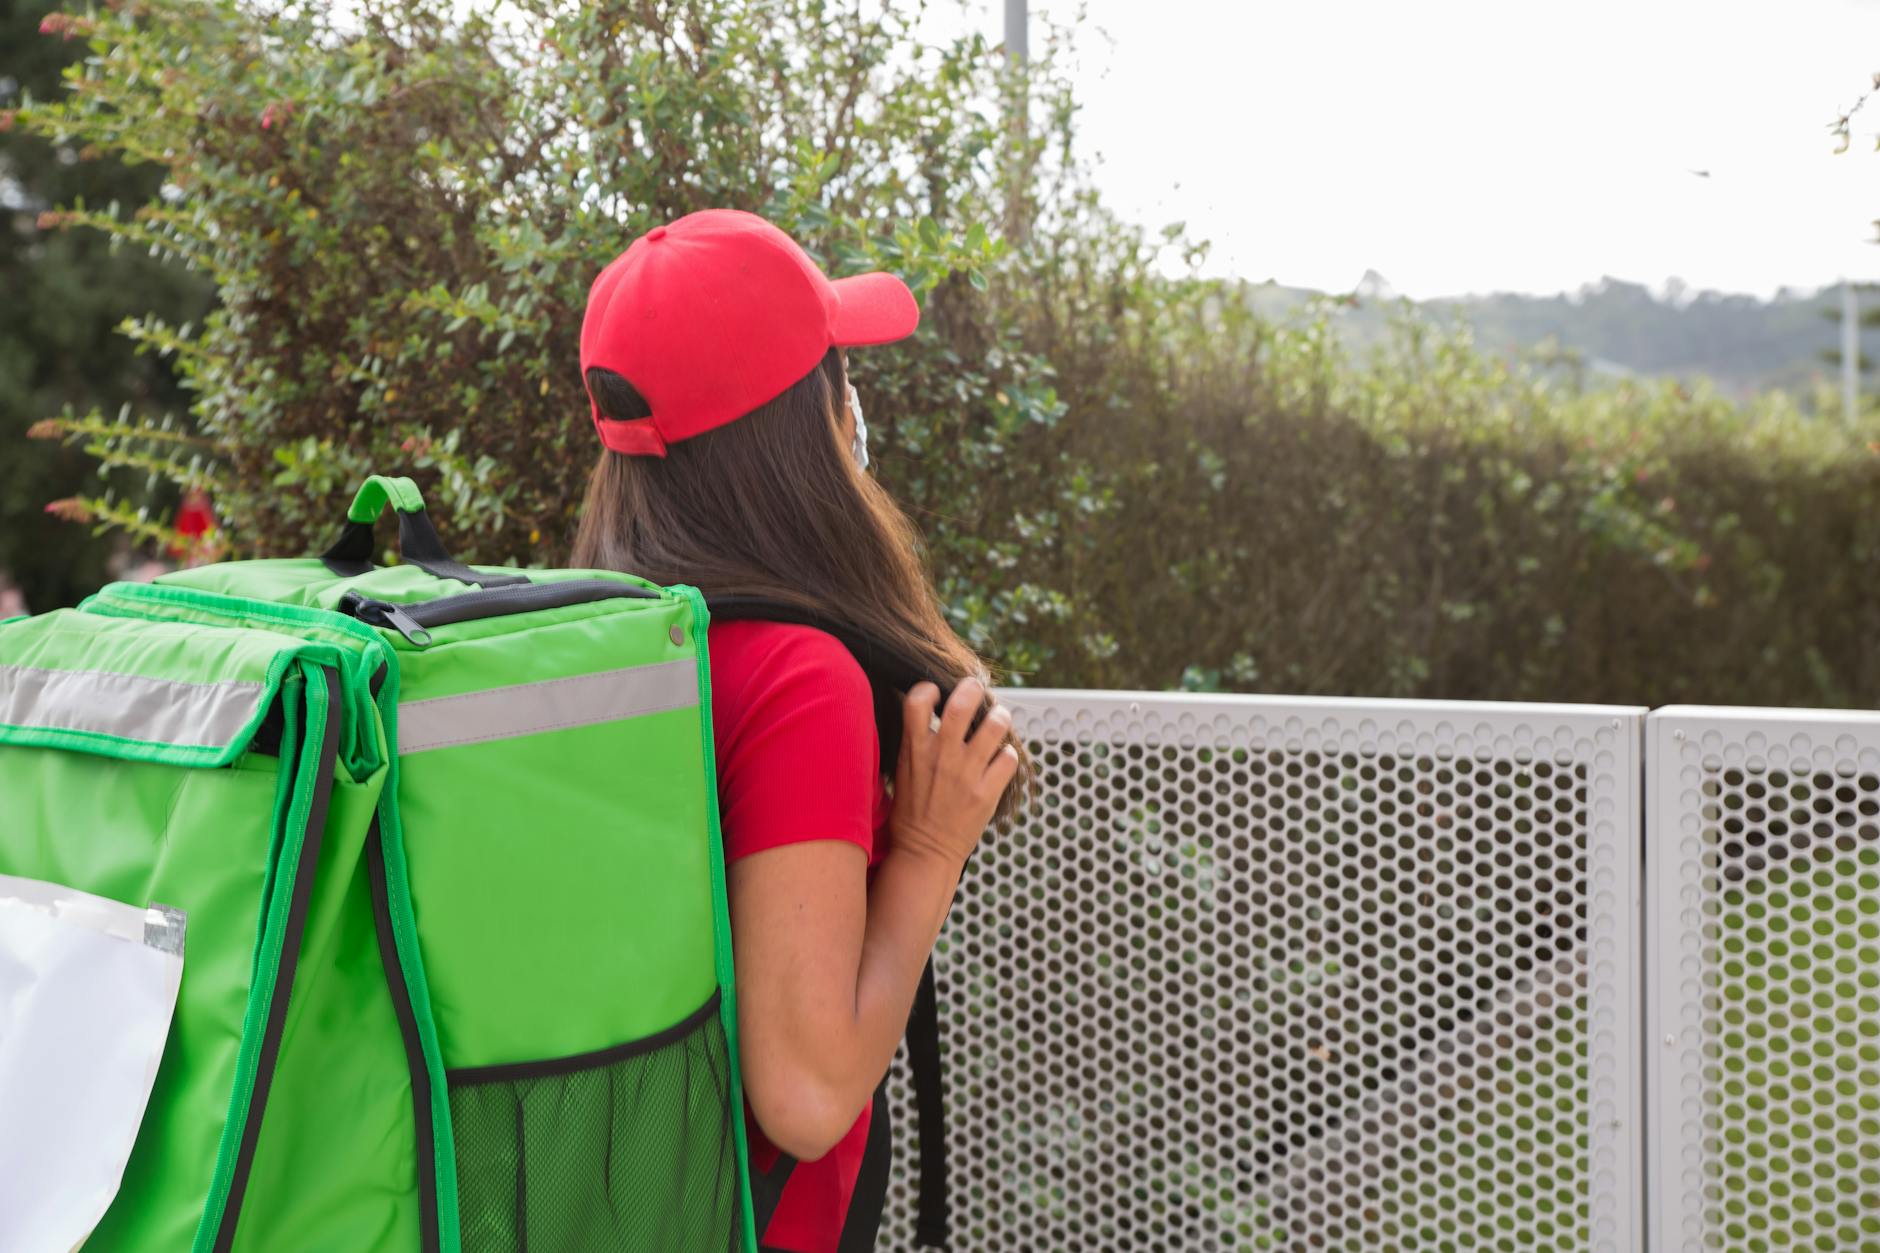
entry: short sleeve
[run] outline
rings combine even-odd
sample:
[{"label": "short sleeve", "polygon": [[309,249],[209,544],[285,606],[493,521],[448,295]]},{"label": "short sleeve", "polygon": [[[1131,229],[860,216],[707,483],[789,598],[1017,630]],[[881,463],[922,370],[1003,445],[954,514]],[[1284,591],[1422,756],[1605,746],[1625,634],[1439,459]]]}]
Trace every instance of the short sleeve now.
[{"label": "short sleeve", "polygon": [[828,839],[851,841],[872,856],[876,802],[880,791],[879,754],[870,686],[859,665],[838,640],[812,628],[781,624],[733,622],[711,628],[715,731],[721,826],[727,860],[792,843]]}]

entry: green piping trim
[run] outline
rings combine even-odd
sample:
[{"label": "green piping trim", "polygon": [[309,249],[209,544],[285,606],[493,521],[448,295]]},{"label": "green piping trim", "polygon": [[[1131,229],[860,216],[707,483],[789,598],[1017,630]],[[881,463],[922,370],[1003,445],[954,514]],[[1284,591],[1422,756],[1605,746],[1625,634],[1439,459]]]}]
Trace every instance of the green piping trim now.
[{"label": "green piping trim", "polygon": [[[192,607],[223,616],[245,617],[326,631],[333,635],[359,640],[377,639],[378,630],[354,619],[330,610],[274,602],[262,601],[158,583],[117,582],[109,584],[81,602],[78,609],[89,612],[108,612],[95,606],[98,601],[120,601],[120,607],[135,609],[140,600]],[[137,616],[133,613],[120,613],[116,616]]]},{"label": "green piping trim", "polygon": [[[0,725],[0,744],[27,747],[42,747],[89,753],[118,759],[183,767],[217,767],[226,765],[240,755],[259,723],[259,718],[227,745],[183,745],[130,739],[99,732],[54,728],[40,728]],[[261,707],[264,717],[269,704],[265,701]]]},{"label": "green piping trim", "polygon": [[[299,682],[285,688],[295,706],[303,696],[306,704],[305,737],[297,746],[293,793],[286,819],[277,833],[279,854],[275,861],[272,890],[265,894],[256,962],[244,1016],[228,1116],[224,1122],[211,1184],[192,1247],[194,1253],[211,1253],[228,1199],[234,1165],[248,1117],[260,1044],[273,998],[298,860],[319,771],[318,762],[308,760],[319,753],[330,711],[325,683],[309,683],[303,666]],[[295,727],[294,709],[288,709],[287,726]]]},{"label": "green piping trim", "polygon": [[757,1243],[750,1187],[748,1148],[738,1039],[735,974],[726,885],[726,874],[716,780],[709,655],[709,614],[703,596],[694,586],[676,585],[666,590],[689,601],[693,612],[692,638],[697,658],[702,756],[707,807],[716,972],[721,992],[720,1015],[728,1046],[731,1110],[737,1162],[741,1244],[744,1253],[757,1253]]},{"label": "green piping trim", "polygon": [[389,771],[379,802],[381,852],[385,869],[387,905],[391,920],[394,942],[430,1083],[433,1156],[432,1168],[436,1184],[440,1253],[461,1253],[461,1232],[449,1092],[419,944],[409,882],[401,818],[398,808],[400,758],[389,746],[396,745],[400,672],[396,651],[374,630],[375,640],[387,655],[386,677],[378,695],[380,731],[389,761]]},{"label": "green piping trim", "polygon": [[293,798],[290,788],[300,777],[301,771],[288,766],[304,749],[299,722],[302,690],[307,686],[304,670],[294,682],[286,684],[283,694],[283,741],[277,757],[276,791],[265,872],[260,899],[264,906],[258,922],[251,963],[251,990],[258,980],[265,929],[267,904],[273,900],[285,833],[290,823]]}]

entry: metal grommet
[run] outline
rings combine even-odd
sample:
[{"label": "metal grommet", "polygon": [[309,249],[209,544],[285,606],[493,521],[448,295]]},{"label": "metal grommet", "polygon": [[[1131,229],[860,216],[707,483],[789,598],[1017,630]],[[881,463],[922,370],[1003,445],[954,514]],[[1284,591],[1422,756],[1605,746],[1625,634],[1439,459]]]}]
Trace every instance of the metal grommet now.
[{"label": "metal grommet", "polygon": [[672,643],[676,646],[682,646],[685,641],[685,633],[683,628],[676,624],[669,628],[669,636]]}]

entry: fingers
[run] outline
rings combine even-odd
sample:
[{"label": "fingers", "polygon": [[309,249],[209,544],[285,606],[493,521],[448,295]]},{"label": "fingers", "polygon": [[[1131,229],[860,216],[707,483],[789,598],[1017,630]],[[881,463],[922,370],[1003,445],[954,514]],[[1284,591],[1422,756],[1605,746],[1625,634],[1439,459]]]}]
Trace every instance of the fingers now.
[{"label": "fingers", "polygon": [[909,689],[903,701],[903,730],[900,755],[903,762],[931,760],[934,749],[932,724],[939,695],[939,688],[931,682],[920,682]]},{"label": "fingers", "polygon": [[984,777],[985,785],[995,797],[1003,794],[1017,772],[1020,754],[1014,745],[1006,743],[1001,745],[988,766]]},{"label": "fingers", "polygon": [[968,745],[968,758],[983,769],[988,767],[1008,738],[1012,722],[1011,711],[1002,705],[994,704],[983,719]]},{"label": "fingers", "polygon": [[972,720],[983,704],[985,686],[977,679],[969,676],[958,683],[949,697],[941,714],[941,723],[938,734],[943,751],[963,745]]},{"label": "fingers", "polygon": [[937,715],[939,688],[924,681],[909,690],[903,702],[903,733],[900,768],[917,774],[924,779],[948,778],[969,794],[1000,795],[1017,770],[1020,754],[1010,741],[1014,717],[1009,709],[995,702],[987,704],[985,683],[974,676],[960,680]]},{"label": "fingers", "polygon": [[922,681],[908,690],[903,701],[904,733],[909,739],[918,739],[916,731],[926,734],[932,733],[930,725],[939,696],[939,689],[934,683]]}]

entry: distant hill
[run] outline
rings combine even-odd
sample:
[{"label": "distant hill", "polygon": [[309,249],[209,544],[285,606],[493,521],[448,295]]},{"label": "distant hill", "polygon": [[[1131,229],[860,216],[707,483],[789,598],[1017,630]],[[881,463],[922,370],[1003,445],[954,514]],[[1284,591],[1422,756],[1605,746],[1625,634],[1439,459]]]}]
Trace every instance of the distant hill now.
[{"label": "distant hill", "polygon": [[[1501,293],[1415,302],[1424,315],[1444,321],[1460,317],[1470,324],[1479,345],[1490,352],[1520,352],[1550,345],[1574,354],[1594,373],[1684,377],[1707,376],[1728,392],[1741,395],[1776,387],[1805,392],[1814,379],[1831,379],[1837,371],[1819,355],[1839,345],[1839,326],[1822,311],[1840,308],[1840,287],[1809,291],[1784,289],[1771,299],[1686,289],[1674,279],[1660,296],[1645,286],[1607,277],[1573,292],[1546,296]],[[1343,306],[1336,315],[1341,335],[1356,350],[1380,340],[1399,299],[1382,276],[1370,271],[1350,294],[1332,293]],[[1272,316],[1291,316],[1327,294],[1270,283],[1246,285],[1250,303]],[[1880,307],[1880,293],[1862,289],[1863,308]]]}]

